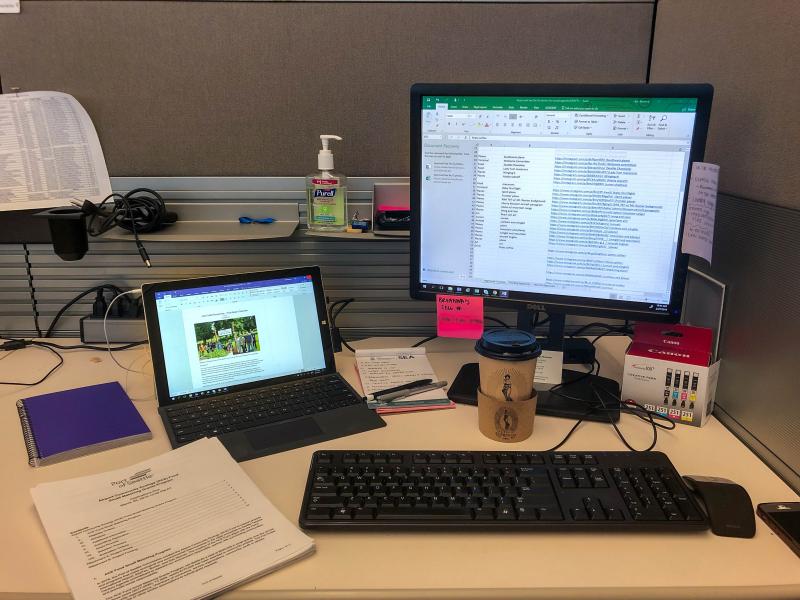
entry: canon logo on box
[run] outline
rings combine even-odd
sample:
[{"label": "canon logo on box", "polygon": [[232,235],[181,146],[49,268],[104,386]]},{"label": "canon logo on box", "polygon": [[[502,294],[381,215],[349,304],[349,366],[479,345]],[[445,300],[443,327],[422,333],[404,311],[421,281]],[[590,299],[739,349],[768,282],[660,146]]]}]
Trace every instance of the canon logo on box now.
[{"label": "canon logo on box", "polygon": [[683,358],[689,358],[689,355],[684,353],[668,351],[650,348],[651,349],[647,349],[647,352],[657,354],[668,356]]}]

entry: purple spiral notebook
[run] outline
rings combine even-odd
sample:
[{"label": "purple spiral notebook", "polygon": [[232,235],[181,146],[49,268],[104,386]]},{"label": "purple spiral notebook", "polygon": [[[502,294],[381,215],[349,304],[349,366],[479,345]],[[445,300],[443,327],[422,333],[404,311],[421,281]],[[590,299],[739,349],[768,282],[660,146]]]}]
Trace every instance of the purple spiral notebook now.
[{"label": "purple spiral notebook", "polygon": [[21,399],[17,403],[24,438],[31,466],[39,466],[151,438],[152,434],[134,405],[118,382],[111,382],[102,384],[78,388]]}]

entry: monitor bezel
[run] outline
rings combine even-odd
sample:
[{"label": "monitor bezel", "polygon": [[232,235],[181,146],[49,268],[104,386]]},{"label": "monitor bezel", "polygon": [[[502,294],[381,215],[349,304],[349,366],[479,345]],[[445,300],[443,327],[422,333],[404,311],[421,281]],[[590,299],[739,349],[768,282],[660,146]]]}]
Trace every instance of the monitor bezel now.
[{"label": "monitor bezel", "polygon": [[[423,96],[465,96],[610,97],[697,98],[696,118],[688,163],[703,162],[714,88],[709,84],[441,84],[418,83],[411,86],[410,105],[411,160],[410,183],[411,224],[410,229],[410,294],[413,299],[435,300],[438,292],[420,289],[421,216],[421,129]],[[524,298],[499,298],[491,296],[482,296],[486,302],[496,306],[547,312],[606,317],[629,320],[644,320],[658,322],[676,322],[680,320],[690,257],[677,248],[670,301],[666,312],[656,312],[625,305],[625,301],[530,293],[524,293]],[[680,236],[683,235],[688,189],[688,176],[681,213]]]}]

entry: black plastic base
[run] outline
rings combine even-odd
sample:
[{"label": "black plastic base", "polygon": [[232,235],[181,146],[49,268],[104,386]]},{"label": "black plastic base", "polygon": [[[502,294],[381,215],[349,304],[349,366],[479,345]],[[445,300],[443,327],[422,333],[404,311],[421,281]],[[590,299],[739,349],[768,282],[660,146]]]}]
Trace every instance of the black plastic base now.
[{"label": "black plastic base", "polygon": [[[620,419],[619,402],[613,399],[620,397],[620,388],[617,382],[611,379],[594,375],[588,376],[584,373],[565,369],[561,372],[563,384],[555,394],[546,389],[537,390],[538,396],[536,412],[541,415],[604,422],[616,422]],[[477,390],[479,383],[479,374],[478,363],[467,363],[461,369],[449,389],[448,397],[456,403],[477,405]],[[608,393],[601,392],[602,403],[595,394],[600,387]]]}]

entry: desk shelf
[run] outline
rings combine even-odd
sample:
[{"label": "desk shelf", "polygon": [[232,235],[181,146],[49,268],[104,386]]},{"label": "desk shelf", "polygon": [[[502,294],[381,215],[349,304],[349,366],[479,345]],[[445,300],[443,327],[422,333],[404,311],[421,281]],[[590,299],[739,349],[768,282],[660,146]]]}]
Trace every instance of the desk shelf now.
[{"label": "desk shelf", "polygon": [[[290,238],[299,225],[299,211],[296,203],[231,202],[198,203],[188,202],[167,202],[167,210],[177,212],[179,221],[157,232],[139,234],[142,241],[180,242],[225,241],[247,241]],[[130,232],[117,227],[99,237],[108,240],[131,240],[134,235]],[[241,224],[238,220],[240,216],[249,216],[255,218],[273,217],[276,221],[270,224]]]}]

